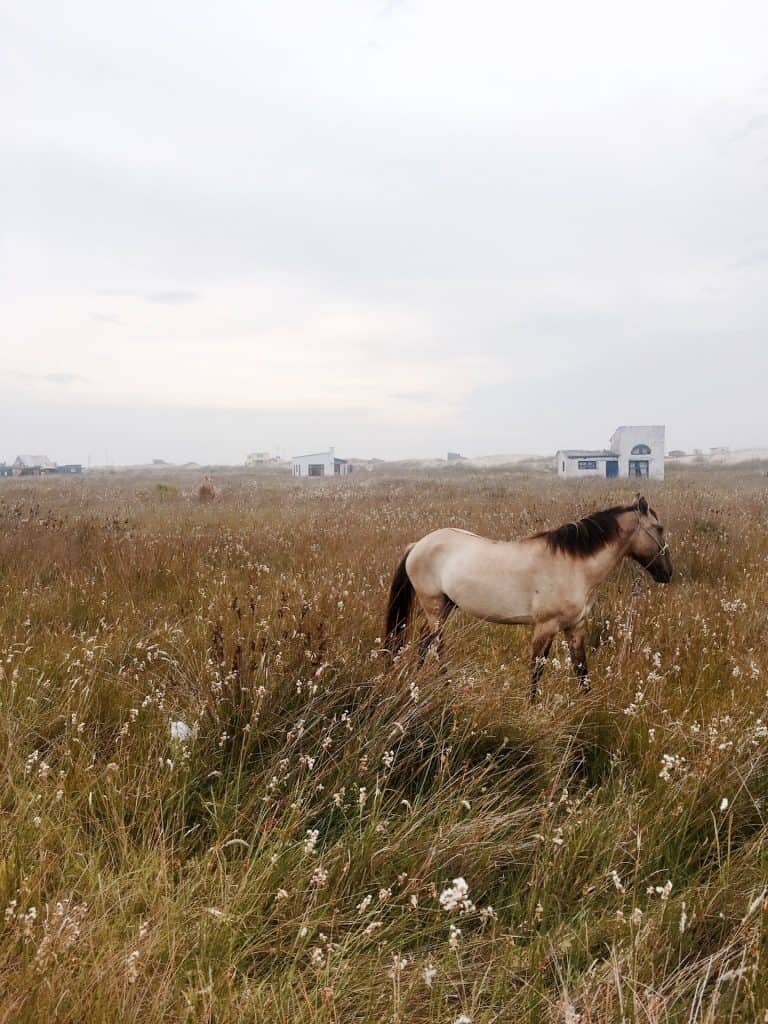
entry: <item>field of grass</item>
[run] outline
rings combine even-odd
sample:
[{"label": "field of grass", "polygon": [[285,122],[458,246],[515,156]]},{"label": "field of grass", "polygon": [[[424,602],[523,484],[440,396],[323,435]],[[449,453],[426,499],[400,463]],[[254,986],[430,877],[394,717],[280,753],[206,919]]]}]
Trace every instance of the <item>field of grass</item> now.
[{"label": "field of grass", "polygon": [[448,678],[406,653],[394,668],[381,655],[381,628],[388,581],[404,545],[438,525],[457,525],[499,538],[518,536],[630,498],[629,484],[571,486],[504,470],[296,482],[276,474],[217,476],[218,500],[200,506],[191,476],[0,480],[0,1022],[280,1022],[286,1024],[560,1022],[752,1022],[768,1020],[768,805],[768,624],[768,482],[757,467],[737,471],[682,470],[647,492],[668,530],[677,578],[663,588],[629,564],[605,586],[589,632],[593,694],[579,696],[559,641],[543,678],[541,706],[527,706],[529,630],[489,626],[454,616],[447,633]]}]

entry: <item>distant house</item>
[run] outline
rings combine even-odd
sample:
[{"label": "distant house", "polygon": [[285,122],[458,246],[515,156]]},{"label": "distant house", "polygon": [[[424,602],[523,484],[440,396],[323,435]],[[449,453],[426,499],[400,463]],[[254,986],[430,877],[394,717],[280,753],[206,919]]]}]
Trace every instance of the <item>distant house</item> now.
[{"label": "distant house", "polygon": [[347,475],[352,472],[352,465],[345,460],[336,457],[333,447],[324,452],[296,456],[292,457],[292,476],[297,477],[314,477]]},{"label": "distant house", "polygon": [[82,474],[82,464],[61,464],[56,466],[53,472],[58,475],[63,475]]},{"label": "distant house", "polygon": [[245,466],[249,468],[255,465],[270,463],[279,461],[277,457],[273,456],[268,452],[253,452],[248,455],[245,460]]},{"label": "distant house", "polygon": [[447,462],[461,461],[465,461],[465,457],[459,453],[450,451],[447,454]]},{"label": "distant house", "polygon": [[0,463],[0,477],[9,477],[13,475],[13,466],[5,463]]},{"label": "distant house", "polygon": [[14,475],[40,475],[52,473],[56,470],[56,463],[44,455],[18,455],[13,464],[13,469]]},{"label": "distant house", "polygon": [[664,479],[664,453],[665,427],[661,424],[640,426],[622,426],[616,429],[610,440],[610,448],[601,450],[573,449],[559,450],[556,455],[556,470],[561,479],[576,479],[593,477],[614,478]]}]

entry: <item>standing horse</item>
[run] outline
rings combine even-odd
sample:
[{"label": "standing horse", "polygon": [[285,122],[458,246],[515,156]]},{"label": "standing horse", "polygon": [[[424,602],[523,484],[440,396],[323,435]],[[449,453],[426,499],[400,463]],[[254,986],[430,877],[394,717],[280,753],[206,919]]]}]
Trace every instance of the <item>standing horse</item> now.
[{"label": "standing horse", "polygon": [[215,500],[216,496],[216,489],[209,475],[205,475],[198,489],[198,498],[201,503],[207,503]]},{"label": "standing horse", "polygon": [[440,657],[444,624],[455,607],[479,619],[504,624],[533,625],[530,699],[537,700],[539,680],[555,634],[563,630],[582,691],[590,691],[585,648],[586,618],[594,602],[598,587],[625,556],[634,559],[659,583],[668,583],[672,575],[672,564],[662,525],[647,500],[638,494],[635,504],[598,511],[576,522],[536,534],[519,541],[494,541],[457,528],[437,529],[409,547],[395,571],[390,590],[386,626],[387,647],[393,656],[402,648],[415,597],[428,620],[419,645],[422,660],[435,641]]}]

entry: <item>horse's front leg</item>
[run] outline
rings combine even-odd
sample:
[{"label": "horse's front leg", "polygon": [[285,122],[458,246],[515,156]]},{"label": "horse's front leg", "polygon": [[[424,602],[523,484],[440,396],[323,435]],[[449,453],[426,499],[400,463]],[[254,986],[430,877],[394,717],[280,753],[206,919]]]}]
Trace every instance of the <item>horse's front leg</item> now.
[{"label": "horse's front leg", "polygon": [[572,665],[578,679],[579,687],[583,693],[589,693],[591,689],[591,684],[589,679],[585,643],[585,629],[583,625],[566,631],[566,636]]},{"label": "horse's front leg", "polygon": [[558,630],[557,622],[547,622],[534,625],[532,644],[531,669],[530,704],[536,703],[538,699],[538,684],[542,673],[554,638]]}]

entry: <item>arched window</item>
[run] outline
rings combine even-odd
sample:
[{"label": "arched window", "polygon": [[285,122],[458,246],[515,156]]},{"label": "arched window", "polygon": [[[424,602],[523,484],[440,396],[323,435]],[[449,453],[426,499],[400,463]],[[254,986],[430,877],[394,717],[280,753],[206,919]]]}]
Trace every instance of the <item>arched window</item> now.
[{"label": "arched window", "polygon": [[645,444],[638,444],[633,447],[631,451],[631,455],[651,455],[651,450],[649,446]]}]

